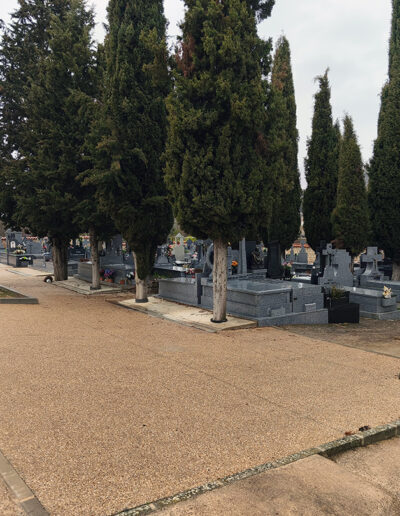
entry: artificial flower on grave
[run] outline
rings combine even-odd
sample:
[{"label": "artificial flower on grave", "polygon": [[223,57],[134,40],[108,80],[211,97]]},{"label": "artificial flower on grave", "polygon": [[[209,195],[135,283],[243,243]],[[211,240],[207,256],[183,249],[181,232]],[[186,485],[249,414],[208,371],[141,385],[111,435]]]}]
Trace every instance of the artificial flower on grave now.
[{"label": "artificial flower on grave", "polygon": [[390,299],[392,296],[392,289],[385,286],[384,285],[383,293],[383,297],[386,299]]},{"label": "artificial flower on grave", "polygon": [[113,279],[115,274],[115,271],[111,269],[105,269],[104,274],[104,278],[107,279]]},{"label": "artificial flower on grave", "polygon": [[238,265],[238,261],[234,260],[233,260],[231,264],[232,268],[232,272],[235,273],[237,272]]}]

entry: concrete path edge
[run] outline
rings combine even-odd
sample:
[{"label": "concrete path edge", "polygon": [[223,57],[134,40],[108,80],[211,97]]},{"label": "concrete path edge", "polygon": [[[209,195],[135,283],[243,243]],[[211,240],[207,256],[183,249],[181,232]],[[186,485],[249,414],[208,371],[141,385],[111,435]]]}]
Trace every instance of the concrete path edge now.
[{"label": "concrete path edge", "polygon": [[37,298],[26,296],[20,292],[13,289],[9,287],[6,287],[2,285],[0,285],[1,290],[2,289],[7,290],[21,297],[11,298],[0,298],[0,304],[39,304],[39,302]]},{"label": "concrete path edge", "polygon": [[142,516],[150,514],[172,505],[194,498],[203,494],[273,469],[278,468],[314,455],[318,455],[329,458],[354,448],[367,446],[385,440],[400,436],[400,419],[391,423],[353,434],[337,440],[293,454],[275,461],[266,463],[194,488],[176,494],[172,496],[160,499],[129,509],[113,514],[113,516]]},{"label": "concrete path edge", "polygon": [[36,497],[1,451],[0,452],[0,475],[13,497],[25,513],[30,516],[49,516],[49,513],[44,508],[40,502]]}]

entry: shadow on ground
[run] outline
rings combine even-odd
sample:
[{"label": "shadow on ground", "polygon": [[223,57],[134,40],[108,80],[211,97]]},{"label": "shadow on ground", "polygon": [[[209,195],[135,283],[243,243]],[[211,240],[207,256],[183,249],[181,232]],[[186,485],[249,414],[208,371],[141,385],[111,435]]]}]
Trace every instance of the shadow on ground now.
[{"label": "shadow on ground", "polygon": [[390,356],[400,358],[400,321],[382,321],[371,319],[361,318],[360,324],[340,324],[305,326],[286,326],[281,328],[290,333],[324,341],[356,348],[371,352],[380,353]]}]

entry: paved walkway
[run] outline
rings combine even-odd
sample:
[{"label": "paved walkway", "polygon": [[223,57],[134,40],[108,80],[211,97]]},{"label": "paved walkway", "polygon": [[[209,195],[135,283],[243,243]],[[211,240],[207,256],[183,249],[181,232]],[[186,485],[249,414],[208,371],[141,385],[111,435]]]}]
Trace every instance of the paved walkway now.
[{"label": "paved walkway", "polygon": [[345,453],[332,461],[316,455],[231,485],[170,507],[160,513],[164,516],[241,516],[245,515],[258,516],[320,516],[324,515],[339,516],[398,516],[400,512],[400,438]]},{"label": "paved walkway", "polygon": [[42,278],[12,274],[0,266],[0,283],[39,298],[38,306],[0,306],[0,449],[52,515],[106,515],[184,490],[340,437],[346,432],[366,425],[375,426],[395,420],[399,417],[400,361],[395,358],[372,354],[272,328],[230,331],[212,334],[117,307],[98,297],[83,296],[44,282]]}]

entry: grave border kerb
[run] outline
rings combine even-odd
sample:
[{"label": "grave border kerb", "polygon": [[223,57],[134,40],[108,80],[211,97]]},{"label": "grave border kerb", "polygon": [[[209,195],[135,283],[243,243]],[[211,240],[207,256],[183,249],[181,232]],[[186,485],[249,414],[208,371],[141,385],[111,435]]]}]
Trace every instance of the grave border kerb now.
[{"label": "grave border kerb", "polygon": [[113,516],[143,516],[154,513],[168,507],[184,501],[189,500],[206,493],[232,484],[239,481],[298,461],[314,455],[319,455],[326,458],[330,458],[334,456],[349,450],[370,445],[382,441],[400,436],[400,419],[391,423],[353,434],[282,458],[275,461],[266,463],[243,471],[194,488],[129,509],[125,509],[112,515]]},{"label": "grave border kerb", "polygon": [[6,286],[0,284],[0,289],[3,289],[17,295],[22,297],[8,298],[0,298],[0,305],[3,304],[7,305],[10,304],[14,304],[12,305],[19,304],[39,304],[39,302],[37,298],[32,298],[34,297],[27,296],[16,290]]}]

